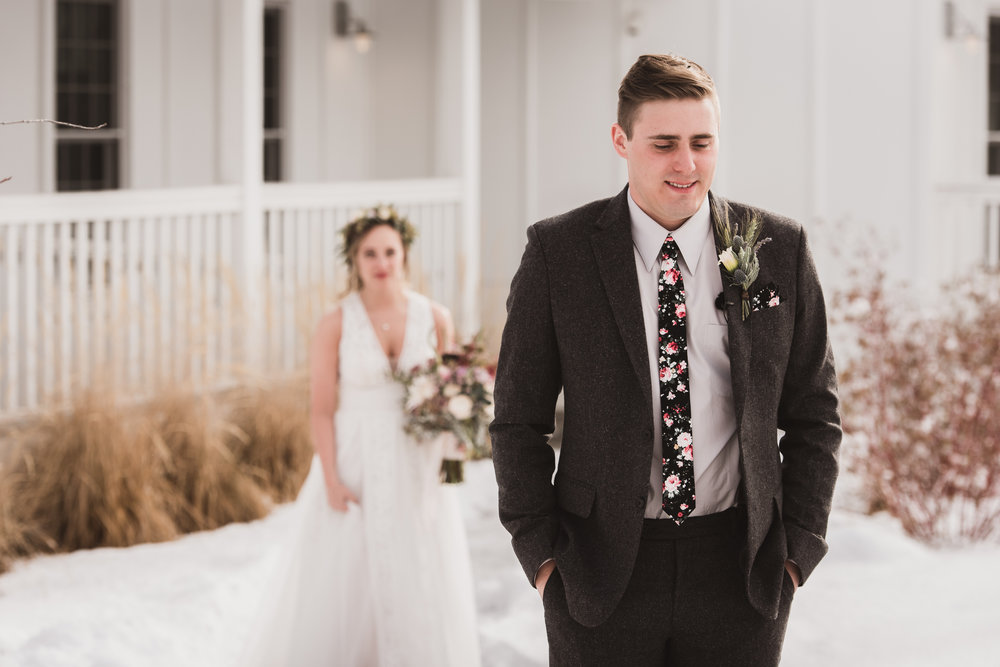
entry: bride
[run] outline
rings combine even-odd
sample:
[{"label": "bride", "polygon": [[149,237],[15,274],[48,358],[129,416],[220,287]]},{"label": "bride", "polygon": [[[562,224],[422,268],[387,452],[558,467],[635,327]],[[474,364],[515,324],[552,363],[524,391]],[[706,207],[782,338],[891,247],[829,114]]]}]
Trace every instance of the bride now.
[{"label": "bride", "polygon": [[343,229],[343,253],[350,275],[350,293],[318,324],[311,350],[311,432],[316,455],[296,502],[291,536],[275,579],[264,583],[264,605],[240,665],[474,667],[480,664],[470,562],[455,488],[439,483],[443,439],[417,443],[403,432],[402,387],[390,377],[393,369],[410,369],[453,345],[454,331],[448,310],[406,287],[406,256],[415,235],[412,225],[389,206],[367,210]]}]

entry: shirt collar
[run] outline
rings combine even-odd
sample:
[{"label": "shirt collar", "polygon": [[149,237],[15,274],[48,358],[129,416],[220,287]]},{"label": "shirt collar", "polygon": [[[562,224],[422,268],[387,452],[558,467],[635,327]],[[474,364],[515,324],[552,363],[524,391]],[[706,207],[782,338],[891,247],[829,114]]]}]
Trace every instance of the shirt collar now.
[{"label": "shirt collar", "polygon": [[628,196],[633,244],[638,251],[647,271],[652,271],[654,266],[658,266],[658,256],[667,235],[672,235],[690,272],[695,273],[707,239],[712,234],[710,213],[707,196],[697,211],[677,229],[669,233],[641,209],[634,201],[629,190]]}]

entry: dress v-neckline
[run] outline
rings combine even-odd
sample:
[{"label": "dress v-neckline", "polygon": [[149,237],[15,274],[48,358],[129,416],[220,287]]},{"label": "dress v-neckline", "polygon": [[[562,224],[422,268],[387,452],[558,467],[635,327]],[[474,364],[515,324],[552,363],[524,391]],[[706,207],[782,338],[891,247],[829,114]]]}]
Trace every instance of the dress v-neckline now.
[{"label": "dress v-neckline", "polygon": [[373,322],[369,313],[359,293],[355,292],[358,304],[364,315],[373,342],[391,372],[396,372],[399,367],[399,361],[403,358],[409,339],[409,325],[411,317],[411,311],[412,301],[408,291],[404,291],[405,305],[405,311],[403,329],[403,338],[401,342],[398,355],[394,365],[391,357],[383,346],[381,341],[378,336]]}]

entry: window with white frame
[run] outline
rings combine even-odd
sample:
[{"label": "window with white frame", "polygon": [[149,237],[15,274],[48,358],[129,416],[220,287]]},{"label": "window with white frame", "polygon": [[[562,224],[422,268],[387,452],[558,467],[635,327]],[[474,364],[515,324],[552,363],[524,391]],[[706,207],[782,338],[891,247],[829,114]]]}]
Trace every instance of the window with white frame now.
[{"label": "window with white frame", "polygon": [[992,16],[989,21],[988,58],[988,135],[987,166],[988,174],[992,176],[1000,176],[1000,16]]},{"label": "window with white frame", "polygon": [[120,57],[119,8],[117,0],[58,0],[56,7],[56,117],[59,121],[90,127],[105,125],[102,129],[88,130],[58,126],[56,133],[56,190],[63,191],[114,189],[120,187],[120,156],[122,131],[120,113],[119,61]]},{"label": "window with white frame", "polygon": [[283,95],[284,41],[284,22],[285,12],[283,7],[274,5],[265,7],[264,15],[263,36],[264,97],[263,102],[264,137],[263,154],[263,180],[269,182],[284,180],[283,153],[285,117],[282,102]]}]

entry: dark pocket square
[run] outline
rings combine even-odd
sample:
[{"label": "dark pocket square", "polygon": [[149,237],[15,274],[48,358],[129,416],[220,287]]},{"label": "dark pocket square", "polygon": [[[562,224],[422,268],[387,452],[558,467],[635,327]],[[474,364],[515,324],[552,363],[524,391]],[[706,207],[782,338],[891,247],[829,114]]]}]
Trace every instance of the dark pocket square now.
[{"label": "dark pocket square", "polygon": [[769,283],[756,291],[750,300],[751,312],[759,311],[764,309],[779,306],[782,302],[778,288],[774,283]]}]

